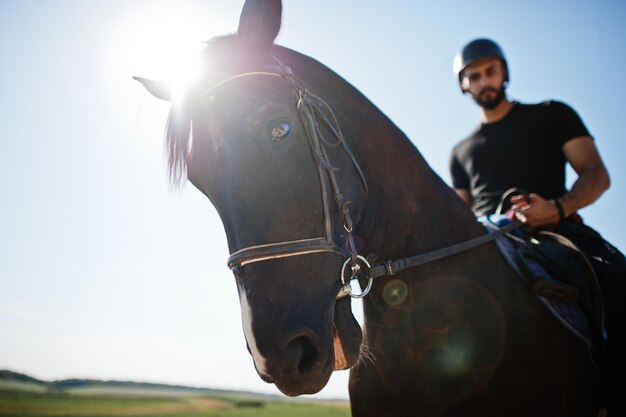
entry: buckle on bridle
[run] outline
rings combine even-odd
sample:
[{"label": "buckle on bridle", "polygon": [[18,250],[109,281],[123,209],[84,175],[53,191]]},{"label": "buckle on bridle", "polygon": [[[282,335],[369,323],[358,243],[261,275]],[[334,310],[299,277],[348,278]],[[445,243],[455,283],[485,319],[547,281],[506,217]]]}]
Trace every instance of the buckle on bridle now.
[{"label": "buckle on bridle", "polygon": [[392,267],[392,261],[388,261],[386,262],[385,263],[385,268],[388,276],[389,274],[390,276],[395,274],[395,272]]},{"label": "buckle on bridle", "polygon": [[[359,276],[362,272],[363,268],[359,263],[360,262],[364,264],[366,273],[368,273],[371,266],[365,257],[357,254],[355,262],[350,257],[345,261],[341,269],[341,288],[337,295],[337,299],[339,299],[349,295],[353,298],[358,299],[365,297],[371,289],[373,280],[368,274],[368,281],[365,289],[359,294],[352,293],[352,289],[351,280],[358,280]],[[350,270],[350,278],[346,282],[345,275],[345,271],[349,268]]]}]

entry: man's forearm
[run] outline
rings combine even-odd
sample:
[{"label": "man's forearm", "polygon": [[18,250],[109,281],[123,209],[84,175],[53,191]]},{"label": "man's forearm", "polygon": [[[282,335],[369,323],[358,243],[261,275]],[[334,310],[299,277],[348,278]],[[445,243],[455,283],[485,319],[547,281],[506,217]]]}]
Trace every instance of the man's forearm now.
[{"label": "man's forearm", "polygon": [[597,200],[610,186],[610,179],[608,173],[603,165],[588,168],[584,171],[580,172],[570,191],[559,198],[564,210],[566,216],[570,215],[578,210],[591,204]]}]

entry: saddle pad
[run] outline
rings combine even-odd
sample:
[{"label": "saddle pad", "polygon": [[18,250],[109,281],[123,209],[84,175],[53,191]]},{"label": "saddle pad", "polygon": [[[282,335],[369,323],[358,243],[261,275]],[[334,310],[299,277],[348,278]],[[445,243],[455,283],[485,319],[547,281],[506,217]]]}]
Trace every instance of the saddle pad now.
[{"label": "saddle pad", "polygon": [[[588,318],[578,303],[572,302],[565,302],[544,297],[537,295],[539,301],[565,328],[570,333],[582,342],[586,344],[591,348],[592,332],[590,323]],[[496,245],[509,265],[516,273],[520,279],[525,282],[524,275],[517,265],[514,259],[516,248],[513,240],[505,235],[495,240]],[[482,223],[489,233],[496,231],[499,228],[511,223],[510,219],[503,215],[497,215],[478,216],[477,220]],[[527,260],[526,266],[535,276],[556,282],[545,269],[545,268],[535,261]],[[523,233],[519,228],[512,233],[518,237],[523,238]]]}]

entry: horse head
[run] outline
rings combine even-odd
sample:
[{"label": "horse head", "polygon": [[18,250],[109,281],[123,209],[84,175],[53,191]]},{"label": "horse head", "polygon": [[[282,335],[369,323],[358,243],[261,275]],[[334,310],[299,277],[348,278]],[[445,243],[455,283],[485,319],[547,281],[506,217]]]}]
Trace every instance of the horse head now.
[{"label": "horse head", "polygon": [[[350,297],[337,297],[342,288],[341,271],[355,265],[356,249],[352,231],[364,218],[367,189],[365,176],[351,150],[353,139],[343,135],[343,129],[350,129],[349,122],[342,112],[341,101],[333,89],[339,78],[320,64],[293,51],[273,45],[281,24],[281,1],[247,1],[242,12],[237,33],[212,39],[202,54],[203,74],[180,102],[173,102],[168,124],[166,143],[171,178],[175,181],[186,178],[212,201],[223,222],[231,254],[228,263],[235,276],[240,300],[244,334],[257,371],[263,380],[273,383],[287,395],[314,394],[325,386],[333,370],[350,368],[358,358],[362,338],[361,329],[351,313]],[[165,83],[139,79],[153,95],[171,101],[171,91]]]}]

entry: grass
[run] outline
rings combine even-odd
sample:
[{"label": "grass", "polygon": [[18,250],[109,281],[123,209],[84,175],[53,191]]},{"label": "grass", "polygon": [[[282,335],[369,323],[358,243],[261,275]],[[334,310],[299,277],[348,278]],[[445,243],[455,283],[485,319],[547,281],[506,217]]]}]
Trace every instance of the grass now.
[{"label": "grass", "polygon": [[160,416],[175,417],[335,417],[350,416],[350,407],[289,401],[267,401],[254,399],[200,396],[132,396],[119,394],[107,395],[76,395],[60,393],[49,393],[14,391],[0,391],[0,416],[25,417],[152,417]]}]

